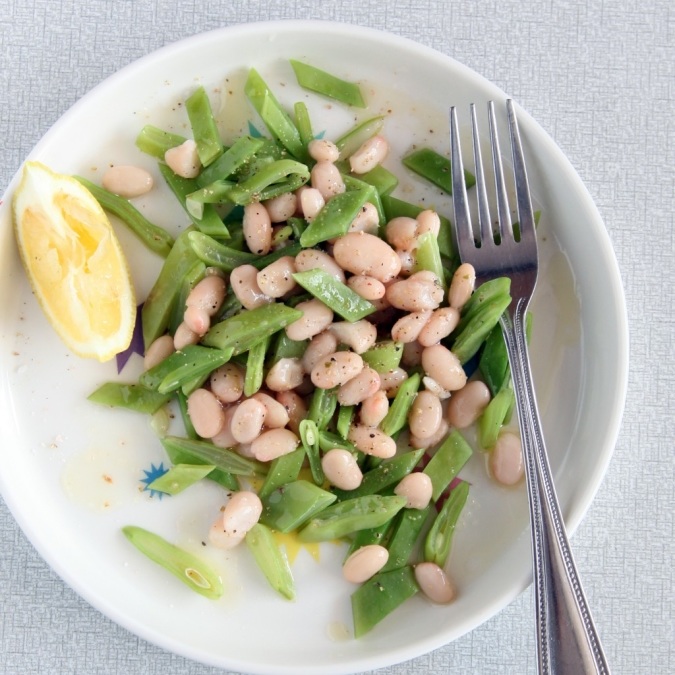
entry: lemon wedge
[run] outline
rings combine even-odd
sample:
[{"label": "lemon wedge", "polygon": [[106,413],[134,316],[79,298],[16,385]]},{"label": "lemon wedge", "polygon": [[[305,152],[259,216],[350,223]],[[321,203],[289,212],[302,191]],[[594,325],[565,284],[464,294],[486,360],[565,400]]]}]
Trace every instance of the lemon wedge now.
[{"label": "lemon wedge", "polygon": [[67,346],[78,356],[107,361],[130,345],[136,315],[134,291],[127,263],[118,240],[104,211],[88,190],[72,177],[56,173],[39,162],[27,162],[24,166],[22,178],[13,198],[13,209],[15,233],[21,258],[36,297],[52,326]]}]

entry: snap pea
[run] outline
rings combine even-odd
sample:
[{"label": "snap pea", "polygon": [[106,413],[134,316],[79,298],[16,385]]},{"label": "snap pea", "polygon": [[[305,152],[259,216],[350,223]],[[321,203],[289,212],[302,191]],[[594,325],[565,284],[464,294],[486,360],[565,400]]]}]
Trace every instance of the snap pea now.
[{"label": "snap pea", "polygon": [[224,204],[229,202],[229,195],[231,188],[235,185],[234,181],[219,179],[185,196],[185,208],[192,217],[198,219],[203,218],[205,205],[212,204]]},{"label": "snap pea", "polygon": [[406,498],[397,496],[366,495],[336,503],[324,509],[308,522],[299,533],[299,539],[304,542],[318,542],[339,539],[356,531],[379,526],[391,519],[406,503]]},{"label": "snap pea", "polygon": [[348,435],[356,410],[356,406],[351,405],[349,406],[340,406],[336,424],[336,429],[341,438],[346,439]]},{"label": "snap pea", "polygon": [[316,425],[319,431],[325,430],[325,429],[331,421],[337,407],[337,394],[335,389],[324,389],[317,387],[313,393],[308,412],[307,419],[313,421]]},{"label": "snap pea", "polygon": [[414,272],[426,270],[434,273],[439,280],[444,292],[447,291],[447,285],[445,279],[444,266],[442,261],[437,238],[432,232],[427,232],[417,237],[417,246],[415,256]]},{"label": "snap pea", "polygon": [[168,393],[177,389],[186,381],[205,372],[210,372],[231,359],[231,351],[215,349],[198,345],[188,345],[181,350],[174,352],[162,361],[143,373],[139,378],[139,383],[151,389],[155,389],[161,393]]},{"label": "snap pea", "polygon": [[166,473],[156,479],[148,485],[148,489],[157,491],[172,495],[178,494],[205,477],[216,468],[214,465],[202,464],[203,465],[183,464],[176,464]]},{"label": "snap pea", "polygon": [[260,521],[269,527],[282,533],[286,533],[296,530],[316,514],[321,512],[336,500],[334,495],[305,480],[297,480],[286,484],[274,490],[263,501],[263,509]]},{"label": "snap pea", "polygon": [[455,334],[460,333],[469,321],[480,311],[482,306],[488,303],[497,297],[509,294],[511,281],[509,277],[500,277],[490,280],[482,284],[471,296],[462,309],[460,322],[455,330]]},{"label": "snap pea", "polygon": [[184,427],[185,431],[186,437],[192,440],[198,440],[199,437],[195,430],[187,410],[187,395],[185,394],[180,389],[173,393],[176,398]]},{"label": "snap pea", "polygon": [[319,436],[319,431],[316,423],[311,419],[305,419],[300,422],[299,427],[299,432],[303,449],[307,457],[314,482],[318,485],[322,485],[325,481],[325,477],[321,463],[320,455]]},{"label": "snap pea", "polygon": [[272,248],[276,248],[289,241],[294,234],[293,228],[289,225],[285,225],[277,228],[273,233],[272,240]]},{"label": "snap pea", "polygon": [[211,327],[202,340],[203,344],[225,350],[231,347],[234,355],[247,351],[252,345],[265,339],[288,325],[302,316],[302,312],[286,306],[280,303],[271,303],[228,318]]},{"label": "snap pea", "polygon": [[[387,222],[395,217],[404,216],[415,218],[420,213],[428,207],[420,207],[389,195],[383,195],[381,199]],[[454,248],[452,227],[449,219],[439,213],[440,224],[440,228],[438,236],[438,243],[441,256],[448,261],[453,261],[456,259]]]},{"label": "snap pea", "polygon": [[339,315],[349,322],[359,321],[375,311],[375,306],[363,298],[343,283],[323,270],[317,268],[301,272],[294,273],[293,277],[297,283]]},{"label": "snap pea", "polygon": [[344,134],[334,142],[340,151],[340,160],[344,160],[357,151],[364,142],[380,132],[384,123],[384,116],[376,116],[359,123]]},{"label": "snap pea", "polygon": [[387,572],[380,572],[360,586],[351,596],[351,602],[354,627],[354,638],[360,638],[371,630],[388,615],[411,597],[415,595],[419,590],[412,567],[406,566]]},{"label": "snap pea", "polygon": [[172,460],[173,464],[186,464],[205,463],[214,465],[218,469],[231,474],[245,476],[265,475],[267,471],[267,466],[255,460],[249,459],[242,456],[230,449],[217,447],[213,443],[203,440],[195,440],[173,436],[168,436],[160,440],[166,451],[172,451],[186,457],[193,457],[202,461],[198,462],[182,460],[178,461]]},{"label": "snap pea", "polygon": [[210,102],[204,87],[200,86],[185,100],[185,106],[191,126],[199,157],[203,166],[207,167],[216,159],[223,154],[224,149],[213,114]]},{"label": "snap pea", "polygon": [[176,175],[166,164],[158,163],[159,170],[168,185],[183,208],[190,218],[192,222],[199,231],[209,235],[224,238],[229,238],[229,233],[224,223],[212,205],[206,204],[201,211],[196,217],[188,208],[187,203],[187,197],[198,189],[197,182],[193,179],[189,179]]},{"label": "snap pea", "polygon": [[305,103],[301,101],[297,101],[294,105],[295,124],[300,136],[301,141],[305,147],[313,140],[314,136],[313,134],[311,121],[307,107]]},{"label": "snap pea", "polygon": [[354,107],[364,108],[365,104],[359,86],[355,83],[344,80],[318,68],[291,58],[290,62],[299,85],[303,88]]},{"label": "snap pea", "polygon": [[380,429],[388,436],[392,436],[398,432],[406,426],[408,414],[417,394],[421,381],[421,377],[419,373],[414,373],[400,385],[395,397],[385,417],[380,425]]},{"label": "snap pea", "polygon": [[[438,186],[448,194],[452,194],[452,190],[451,169],[450,160],[429,148],[422,148],[412,152],[402,159],[402,163],[413,172]],[[475,184],[475,176],[465,169],[464,174],[467,189],[471,187]]]},{"label": "snap pea", "polygon": [[319,441],[320,449],[324,452],[334,448],[338,448],[347,450],[356,456],[363,456],[351,442],[334,433],[324,430],[319,430]]},{"label": "snap pea", "polygon": [[257,343],[250,348],[248,352],[244,382],[244,396],[249,397],[254,395],[261,388],[264,375],[264,362],[270,339],[268,336],[266,339]]},{"label": "snap pea", "polygon": [[173,237],[165,230],[149,221],[126,199],[110,192],[86,179],[79,176],[74,176],[94,197],[98,201],[102,208],[118,217],[143,243],[149,249],[165,258],[167,257],[174,242]]},{"label": "snap pea", "polygon": [[345,234],[348,230],[351,223],[356,217],[368,198],[368,190],[352,190],[336,195],[330,199],[304,231],[299,240],[303,248],[310,248],[322,242]]},{"label": "snap pea", "polygon": [[182,378],[179,384],[180,391],[181,391],[187,396],[197,389],[203,386],[208,379],[211,371],[206,371],[206,370],[194,376]]},{"label": "snap pea", "polygon": [[365,173],[359,175],[360,180],[373,186],[381,197],[388,195],[397,187],[399,180],[397,176],[381,165],[377,165],[376,167]]},{"label": "snap pea", "polygon": [[510,294],[496,296],[497,297],[482,305],[470,320],[466,322],[462,330],[456,332],[451,350],[462,364],[466,363],[470,358],[476,354],[488,336],[490,332],[498,323],[503,313],[511,303],[511,298]]},{"label": "snap pea", "polygon": [[500,429],[507,420],[515,402],[515,397],[509,381],[506,386],[501,389],[491,400],[479,418],[477,423],[478,439],[479,444],[483,449],[488,450],[494,447],[497,441]]},{"label": "snap pea", "polygon": [[472,455],[471,447],[458,430],[452,430],[433,456],[423,471],[431,479],[433,488],[432,495],[433,501],[438,500],[441,494],[456,476]]},{"label": "snap pea", "polygon": [[185,230],[177,239],[167,257],[157,278],[144,303],[141,311],[144,345],[146,350],[154,341],[165,332],[169,324],[173,307],[179,295],[182,281],[197,260],[188,240],[190,230]]},{"label": "snap pea", "polygon": [[217,267],[228,273],[237,267],[244,264],[251,264],[259,257],[254,254],[244,251],[236,250],[225,245],[210,236],[198,231],[193,231],[188,234],[189,243],[196,256],[207,265]]},{"label": "snap pea", "polygon": [[406,508],[399,512],[393,522],[392,529],[387,545],[389,557],[381,572],[385,572],[405,566],[408,562],[422,530],[433,509],[431,504],[423,509]]},{"label": "snap pea", "polygon": [[163,394],[139,384],[125,384],[117,382],[106,382],[88,396],[88,400],[103,405],[126,408],[138,412],[149,414],[153,414],[172,398],[170,394]]},{"label": "snap pea", "polygon": [[403,344],[392,340],[386,340],[377,343],[372,347],[361,355],[365,363],[379,373],[387,373],[399,366],[403,353]]},{"label": "snap pea", "polygon": [[264,501],[272,492],[282,486],[297,480],[305,458],[305,451],[303,447],[300,447],[290,453],[285,454],[273,460],[270,464],[268,472],[264,482],[258,493],[260,499]]},{"label": "snap pea", "polygon": [[184,136],[171,133],[163,130],[152,125],[145,125],[141,130],[136,139],[136,145],[141,151],[158,159],[164,160],[166,151],[183,143],[187,140]]},{"label": "snap pea", "polygon": [[246,534],[245,541],[257,564],[272,588],[288,600],[293,600],[295,596],[294,581],[288,559],[275,539],[271,530],[261,523],[256,523]]},{"label": "snap pea", "polygon": [[342,501],[378,493],[390,486],[398,483],[404,476],[408,475],[419,462],[424,453],[423,448],[403,453],[391,459],[383,461],[380,465],[364,474],[361,484],[353,490],[342,490],[337,488],[333,490],[337,497],[338,501]]},{"label": "snap pea", "polygon": [[276,139],[295,157],[299,159],[305,159],[305,151],[298,131],[290,118],[255,68],[250,68],[244,88],[245,94],[262,119],[272,136]]},{"label": "snap pea", "polygon": [[[171,463],[175,465],[183,463],[186,464],[197,464],[210,465],[213,463],[208,459],[204,459],[190,451],[185,450],[181,444],[169,442],[165,444],[166,437],[161,440],[165,451]],[[208,479],[222,486],[227,490],[239,490],[240,488],[237,478],[234,474],[219,468],[214,468],[207,476]]]},{"label": "snap pea", "polygon": [[125,526],[122,530],[127,539],[140,551],[154,562],[160,565],[173,574],[194,591],[210,599],[219,599],[223,593],[223,585],[220,577],[211,567],[192,554],[170,543],[163,538],[156,534],[137,526]]},{"label": "snap pea", "polygon": [[[345,559],[355,551],[367,545],[376,544],[386,546],[394,522],[397,517],[379,526],[358,531],[354,534],[345,556]],[[403,508],[402,512],[406,510]]]},{"label": "snap pea", "polygon": [[250,136],[240,136],[230,147],[225,150],[223,154],[207,167],[203,168],[195,180],[198,187],[202,188],[218,180],[226,179],[232,176],[244,166],[251,161],[255,154],[264,144],[264,140],[260,138],[254,138]]},{"label": "snap pea", "polygon": [[453,488],[440,511],[437,515],[425,539],[424,546],[424,559],[428,562],[433,562],[442,568],[446,564],[450,551],[453,536],[459,517],[468,497],[469,491],[469,482],[462,481]]}]

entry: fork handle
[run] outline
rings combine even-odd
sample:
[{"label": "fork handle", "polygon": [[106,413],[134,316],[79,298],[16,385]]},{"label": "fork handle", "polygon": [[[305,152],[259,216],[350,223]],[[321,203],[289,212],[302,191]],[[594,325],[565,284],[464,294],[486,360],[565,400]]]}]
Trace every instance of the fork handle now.
[{"label": "fork handle", "polygon": [[581,584],[572,555],[549,466],[532,380],[525,330],[526,301],[513,303],[501,319],[501,323],[510,363],[522,440],[531,524],[537,628],[537,649],[539,672],[544,675],[575,675],[595,673],[609,675],[610,671]]}]

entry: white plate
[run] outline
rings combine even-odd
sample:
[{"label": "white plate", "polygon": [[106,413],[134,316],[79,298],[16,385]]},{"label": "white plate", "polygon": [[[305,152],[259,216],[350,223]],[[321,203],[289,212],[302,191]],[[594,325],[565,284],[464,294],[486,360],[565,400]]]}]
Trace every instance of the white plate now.
[{"label": "white plate", "polygon": [[[166,459],[144,416],[97,407],[84,399],[99,384],[116,376],[114,362],[102,365],[69,355],[44,319],[23,275],[12,239],[10,205],[15,178],[2,202],[0,236],[0,304],[3,308],[0,360],[0,485],[4,499],[38,551],[60,576],[96,608],[143,638],[198,661],[250,673],[341,673],[367,670],[413,658],[457,638],[495,614],[524,589],[530,578],[528,521],[524,489],[506,490],[489,483],[481,455],[476,455],[462,474],[474,485],[454,543],[449,568],[460,592],[456,602],[448,607],[432,606],[417,596],[360,640],[351,640],[350,591],[339,572],[342,548],[323,544],[320,564],[302,550],[294,565],[298,600],[288,604],[270,591],[245,550],[225,554],[200,545],[223,495],[216,485],[197,486],[179,496],[159,500],[138,489],[143,470]],[[394,145],[387,165],[403,177],[396,195],[413,200],[422,197],[448,215],[450,202],[399,168],[395,159],[416,144],[448,150],[447,109],[458,105],[465,125],[469,102],[502,101],[505,93],[454,60],[412,42],[372,30],[320,22],[282,22],[237,26],[193,37],[142,58],[96,87],[60,119],[30,154],[60,172],[79,173],[97,180],[109,161],[149,166],[161,183],[153,161],[136,150],[133,139],[146,122],[183,132],[187,120],[180,103],[201,82],[222,106],[218,113],[225,138],[242,131],[250,112],[243,101],[242,82],[248,67],[256,66],[284,104],[306,100],[316,128],[335,138],[365,115],[298,90],[287,59],[295,57],[362,83],[371,113],[387,112],[385,132]],[[534,308],[533,362],[546,434],[560,499],[570,532],[576,528],[596,492],[613,450],[624,401],[627,357],[626,316],[619,275],[606,231],[587,191],[559,149],[524,111],[518,112],[535,200],[541,209],[542,277]],[[210,602],[193,593],[133,549],[119,531],[128,522],[144,526],[211,559],[223,575],[227,590],[221,601]],[[119,225],[118,230],[132,266],[139,297],[143,299],[161,263]],[[185,216],[162,188],[141,203],[149,218],[174,231],[186,224]],[[130,381],[140,370],[140,357],[134,357],[122,375]]]}]

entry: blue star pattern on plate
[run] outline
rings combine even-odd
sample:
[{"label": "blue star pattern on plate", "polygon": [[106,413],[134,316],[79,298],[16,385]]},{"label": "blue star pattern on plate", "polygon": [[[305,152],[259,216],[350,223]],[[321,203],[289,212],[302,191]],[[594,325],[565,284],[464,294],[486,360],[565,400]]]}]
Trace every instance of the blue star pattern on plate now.
[{"label": "blue star pattern on plate", "polygon": [[155,466],[152,462],[149,470],[143,470],[145,477],[141,479],[141,483],[145,484],[144,491],[150,491],[150,497],[158,496],[160,500],[167,494],[150,488],[149,485],[155,480],[169,471],[164,466],[162,461],[159,466]]}]

